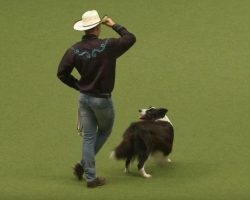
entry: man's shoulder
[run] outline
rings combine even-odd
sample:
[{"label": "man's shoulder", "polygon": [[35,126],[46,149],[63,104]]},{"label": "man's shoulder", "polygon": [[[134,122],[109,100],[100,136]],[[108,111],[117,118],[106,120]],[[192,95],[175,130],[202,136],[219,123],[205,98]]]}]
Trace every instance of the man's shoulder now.
[{"label": "man's shoulder", "polygon": [[79,41],[77,42],[72,45],[71,46],[71,47],[78,48],[82,46],[83,44],[83,42],[81,41]]}]

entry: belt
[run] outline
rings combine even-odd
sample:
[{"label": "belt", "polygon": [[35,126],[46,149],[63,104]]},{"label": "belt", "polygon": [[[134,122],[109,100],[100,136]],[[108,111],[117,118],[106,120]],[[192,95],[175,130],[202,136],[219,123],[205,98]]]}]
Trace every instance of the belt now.
[{"label": "belt", "polygon": [[109,93],[94,93],[82,92],[82,93],[92,97],[101,98],[110,98],[111,96],[111,94]]}]

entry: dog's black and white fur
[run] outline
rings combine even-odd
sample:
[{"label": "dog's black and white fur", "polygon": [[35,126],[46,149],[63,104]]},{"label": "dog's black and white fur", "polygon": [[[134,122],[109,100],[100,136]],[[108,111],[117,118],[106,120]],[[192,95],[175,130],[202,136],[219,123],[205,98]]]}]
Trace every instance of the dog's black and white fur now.
[{"label": "dog's black and white fur", "polygon": [[140,109],[139,111],[141,120],[137,122],[132,123],[127,129],[124,133],[122,141],[114,150],[111,154],[111,158],[120,159],[126,160],[125,165],[125,172],[129,172],[129,166],[132,159],[138,158],[138,168],[139,172],[143,177],[148,178],[152,176],[144,170],[144,165],[150,154],[154,154],[156,152],[162,152],[166,161],[170,162],[171,160],[166,157],[171,153],[173,144],[174,135],[174,131],[173,126],[166,114],[168,110],[164,108],[157,108],[151,107],[147,109]]}]

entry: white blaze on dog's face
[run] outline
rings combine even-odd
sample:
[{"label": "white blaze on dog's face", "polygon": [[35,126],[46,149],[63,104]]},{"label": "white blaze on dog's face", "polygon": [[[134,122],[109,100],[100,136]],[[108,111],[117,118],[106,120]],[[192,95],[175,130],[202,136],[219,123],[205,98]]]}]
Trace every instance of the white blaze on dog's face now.
[{"label": "white blaze on dog's face", "polygon": [[146,109],[145,108],[139,109],[139,116],[140,118],[144,116],[145,114],[146,116],[146,111],[151,109],[155,109],[155,107],[150,107]]},{"label": "white blaze on dog's face", "polygon": [[170,120],[169,119],[166,114],[168,111],[168,110],[164,108],[160,108],[150,107],[147,109],[139,109],[139,118],[143,120],[145,120],[166,121],[170,123],[171,124],[172,124]]}]

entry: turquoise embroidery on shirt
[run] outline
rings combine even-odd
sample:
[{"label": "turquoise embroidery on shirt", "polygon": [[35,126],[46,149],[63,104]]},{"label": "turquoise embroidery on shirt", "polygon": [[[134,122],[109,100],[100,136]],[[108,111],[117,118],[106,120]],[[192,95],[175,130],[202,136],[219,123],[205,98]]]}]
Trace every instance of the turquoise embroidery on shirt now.
[{"label": "turquoise embroidery on shirt", "polygon": [[72,47],[71,50],[73,50],[73,52],[77,55],[85,58],[88,59],[96,57],[99,53],[101,53],[105,50],[108,40],[107,40],[99,46],[101,47],[99,48],[94,48],[91,52],[87,51],[80,52],[80,50],[78,49],[76,49]]},{"label": "turquoise embroidery on shirt", "polygon": [[89,59],[91,58],[91,54],[90,56],[89,52],[85,51],[80,53],[79,51],[78,55],[80,56],[84,56]]}]

